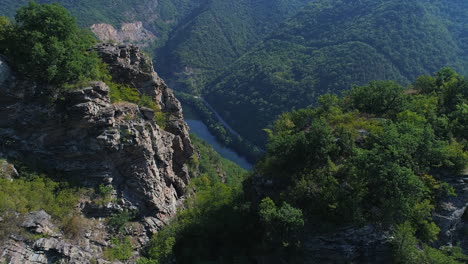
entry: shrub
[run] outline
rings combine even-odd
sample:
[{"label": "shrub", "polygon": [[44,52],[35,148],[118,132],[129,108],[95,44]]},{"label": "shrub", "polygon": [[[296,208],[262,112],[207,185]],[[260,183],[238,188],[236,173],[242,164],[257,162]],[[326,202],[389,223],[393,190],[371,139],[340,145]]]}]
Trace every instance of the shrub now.
[{"label": "shrub", "polygon": [[112,238],[111,241],[111,247],[104,250],[103,255],[106,259],[113,261],[114,260],[127,260],[133,256],[133,246],[129,237],[126,237],[122,239],[116,238]]},{"label": "shrub", "polygon": [[114,215],[108,220],[108,224],[113,230],[118,232],[120,233],[124,231],[125,225],[135,217],[135,214],[132,212],[126,210],[120,213]]},{"label": "shrub", "polygon": [[78,215],[73,215],[65,219],[62,226],[63,230],[68,237],[72,239],[77,239],[83,236],[85,231],[88,226],[88,220]]},{"label": "shrub", "polygon": [[462,253],[460,249],[456,247],[450,248],[443,248],[439,249],[433,248],[425,244],[420,245],[420,244],[415,236],[416,230],[412,227],[410,222],[406,222],[397,226],[395,232],[393,241],[394,251],[395,263],[408,264],[418,264],[422,263],[441,264],[461,264],[460,260],[466,260],[467,256]]},{"label": "shrub", "polygon": [[78,27],[75,20],[66,9],[57,4],[38,4],[32,1],[27,6],[19,8],[15,17],[16,22],[10,25],[4,30],[0,45],[5,53],[12,61],[15,68],[23,75],[36,81],[61,86],[66,83],[75,82],[84,79],[96,79],[100,74],[100,61],[96,54],[87,51],[97,42],[91,33]]},{"label": "shrub", "polygon": [[78,201],[80,194],[79,190],[74,189],[62,184],[56,182],[41,175],[31,174],[28,179],[23,178],[12,181],[0,178],[0,214],[11,212],[27,213],[33,211],[40,210],[44,210],[56,219],[61,220],[70,215]]},{"label": "shrub", "polygon": [[134,88],[122,84],[118,84],[111,81],[105,82],[109,85],[110,89],[110,98],[113,103],[117,102],[121,102],[123,101],[133,103],[145,107],[152,109],[155,112],[154,117],[156,123],[163,129],[165,129],[167,122],[167,118],[166,114],[162,112],[160,108],[151,97],[143,94],[140,94],[138,90]]}]

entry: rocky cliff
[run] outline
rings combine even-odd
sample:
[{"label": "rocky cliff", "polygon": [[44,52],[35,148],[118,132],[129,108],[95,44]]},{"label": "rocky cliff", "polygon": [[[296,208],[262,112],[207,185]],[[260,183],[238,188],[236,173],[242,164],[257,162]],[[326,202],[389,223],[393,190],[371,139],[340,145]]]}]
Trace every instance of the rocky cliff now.
[{"label": "rocky cliff", "polygon": [[144,28],[142,21],[137,21],[132,23],[126,23],[122,24],[121,28],[117,29],[113,26],[109,24],[102,23],[98,24],[93,24],[91,27],[92,32],[103,42],[130,43],[136,44],[141,47],[146,47],[152,44],[156,40],[156,36],[150,31]]},{"label": "rocky cliff", "polygon": [[[49,171],[57,171],[71,178],[78,179],[82,185],[91,187],[100,185],[112,188],[112,201],[101,207],[84,201],[79,206],[82,214],[94,219],[99,219],[117,212],[132,211],[138,215],[140,230],[134,236],[143,244],[148,240],[148,236],[157,231],[174,215],[184,196],[185,189],[190,177],[186,165],[193,152],[187,126],[183,120],[181,105],[172,92],[153,70],[152,62],[148,59],[134,46],[119,46],[108,44],[96,46],[96,51],[108,65],[114,81],[136,88],[141,93],[152,97],[167,117],[167,124],[164,129],[156,124],[153,110],[128,103],[110,103],[109,88],[104,82],[92,82],[83,88],[65,93],[55,100],[50,100],[51,87],[43,87],[19,78],[9,69],[4,60],[0,60],[0,153],[3,158],[22,161],[27,164],[36,164]],[[49,252],[55,252],[53,257],[73,263],[87,263],[91,260],[85,256],[97,257],[102,249],[80,247],[50,236],[49,240],[28,243],[17,238],[5,243],[6,248],[0,249],[0,262],[13,259],[13,263],[47,263],[51,261]],[[29,252],[39,252],[34,260]]]}]

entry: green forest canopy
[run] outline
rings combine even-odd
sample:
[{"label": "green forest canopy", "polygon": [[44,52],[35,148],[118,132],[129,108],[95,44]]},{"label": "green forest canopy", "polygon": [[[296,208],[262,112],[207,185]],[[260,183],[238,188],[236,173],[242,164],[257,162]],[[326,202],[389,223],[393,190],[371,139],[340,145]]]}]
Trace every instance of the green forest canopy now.
[{"label": "green forest canopy", "polygon": [[353,85],[362,85],[372,80],[393,80],[402,85],[407,85],[420,74],[431,74],[443,67],[450,66],[463,75],[468,72],[468,56],[466,43],[468,17],[467,13],[468,5],[467,1],[427,1],[421,0],[399,1],[395,0],[331,1],[326,0],[313,2],[299,12],[238,60],[226,68],[224,72],[209,84],[206,93],[206,98],[223,117],[243,136],[260,144],[265,144],[263,129],[272,123],[275,118],[283,112],[305,107],[315,104],[319,96],[329,92],[337,94]]},{"label": "green forest canopy", "polygon": [[[444,181],[447,175],[458,176],[468,165],[468,82],[450,68],[444,68],[432,76],[420,76],[408,91],[392,81],[373,81],[366,85],[354,87],[342,97],[330,94],[321,96],[317,108],[303,109],[283,114],[268,132],[269,136],[266,154],[243,184],[243,190],[202,177],[194,181],[196,194],[187,204],[187,210],[178,215],[177,219],[154,237],[148,248],[146,258],[141,260],[141,264],[160,263],[173,259],[180,263],[218,263],[248,263],[251,256],[273,256],[287,263],[300,263],[303,238],[312,234],[333,232],[344,226],[359,226],[372,223],[393,231],[394,263],[409,264],[431,263],[436,264],[458,264],[467,259],[457,247],[435,249],[428,245],[437,239],[440,228],[432,221],[432,213],[439,198],[454,195],[454,189]],[[257,186],[258,182],[269,183],[267,187]]]}]

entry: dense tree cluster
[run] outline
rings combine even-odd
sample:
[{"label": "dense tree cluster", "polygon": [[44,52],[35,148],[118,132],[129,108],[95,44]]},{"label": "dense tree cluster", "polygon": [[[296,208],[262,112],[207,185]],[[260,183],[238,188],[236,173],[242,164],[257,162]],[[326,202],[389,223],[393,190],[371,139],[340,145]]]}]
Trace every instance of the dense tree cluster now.
[{"label": "dense tree cluster", "polygon": [[230,65],[215,79],[207,87],[206,98],[224,118],[229,119],[231,124],[240,134],[256,144],[264,144],[266,140],[261,130],[269,125],[283,112],[305,107],[315,103],[318,97],[326,93],[338,93],[354,85],[363,85],[372,80],[393,80],[402,85],[407,85],[419,75],[432,73],[443,67],[449,66],[464,74],[468,73],[465,35],[468,21],[466,13],[468,3],[461,1],[447,2],[415,0],[403,1],[385,0],[343,1],[327,0],[313,2],[283,24],[272,34],[239,59]]},{"label": "dense tree cluster", "polygon": [[[373,81],[367,85],[354,87],[342,97],[329,94],[319,97],[319,107],[298,110],[282,115],[268,132],[267,153],[244,183],[246,194],[257,188],[258,177],[269,183],[264,195],[252,200],[250,195],[242,195],[242,191],[204,177],[194,180],[195,195],[189,200],[186,211],[179,214],[177,220],[155,237],[148,250],[147,258],[140,263],[163,263],[175,259],[179,263],[203,263],[207,261],[230,263],[249,263],[251,256],[274,256],[289,263],[299,263],[302,238],[308,233],[332,232],[344,226],[374,223],[385,229],[395,230],[394,243],[395,263],[459,263],[466,258],[456,247],[436,249],[429,246],[437,237],[440,229],[432,220],[432,213],[439,198],[454,195],[452,186],[443,182],[447,175],[456,176],[468,167],[468,124],[466,118],[468,99],[468,82],[450,68],[444,68],[432,76],[422,76],[407,90],[392,81]],[[195,260],[187,256],[197,256]]]},{"label": "dense tree cluster", "polygon": [[36,81],[60,86],[67,83],[71,83],[86,79],[96,79],[101,75],[100,61],[97,55],[87,50],[92,47],[96,40],[91,33],[78,27],[75,20],[65,8],[56,4],[46,4],[40,5],[31,1],[28,6],[18,9],[14,23],[4,22],[0,23],[2,35],[0,42],[0,52],[7,56],[12,62],[14,67],[23,75]]},{"label": "dense tree cluster", "polygon": [[179,24],[173,29],[167,42],[156,54],[158,60],[163,66],[159,70],[164,79],[170,82],[175,89],[194,94],[199,94],[205,90],[205,85],[210,81],[224,68],[246,53],[250,48],[271,32],[285,19],[306,4],[310,0],[280,0],[260,1],[240,0],[236,1],[222,0],[199,1],[200,7],[186,17],[184,23]]},{"label": "dense tree cluster", "polygon": [[269,132],[268,154],[258,166],[259,173],[278,183],[277,199],[287,201],[303,209],[306,215],[338,223],[367,221],[372,220],[392,224],[425,217],[411,215],[420,212],[416,207],[432,208],[428,202],[438,195],[433,188],[433,178],[441,180],[440,170],[457,174],[466,168],[468,163],[467,126],[465,112],[468,100],[468,82],[449,68],[439,71],[434,77],[428,76],[419,77],[414,86],[414,90],[406,91],[395,83],[390,81],[372,82],[368,85],[352,88],[342,99],[332,95],[323,96],[319,99],[320,107],[300,110],[282,115],[275,123],[273,130]]}]

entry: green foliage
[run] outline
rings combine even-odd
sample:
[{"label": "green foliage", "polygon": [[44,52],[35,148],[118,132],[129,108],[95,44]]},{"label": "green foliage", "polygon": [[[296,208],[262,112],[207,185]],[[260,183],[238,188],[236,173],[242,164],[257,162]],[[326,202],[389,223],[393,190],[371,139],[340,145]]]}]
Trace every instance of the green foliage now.
[{"label": "green foliage", "polygon": [[123,211],[121,212],[116,214],[109,218],[107,223],[109,227],[115,231],[115,232],[122,233],[127,223],[131,221],[131,220],[135,218],[135,213],[133,212],[127,211]]},{"label": "green foliage", "polygon": [[392,81],[374,81],[367,85],[356,87],[350,90],[348,96],[350,101],[349,105],[353,108],[366,113],[373,114],[381,116],[387,114],[399,112],[403,109],[405,96],[402,92],[404,88]]},{"label": "green foliage", "polygon": [[138,90],[122,84],[117,84],[112,82],[108,84],[110,89],[110,93],[109,94],[110,98],[113,103],[124,101],[134,103],[136,104],[140,102],[140,95],[138,91]]},{"label": "green foliage", "polygon": [[319,99],[320,107],[305,109],[283,114],[275,123],[272,130],[268,130],[269,136],[266,156],[258,163],[255,173],[263,176],[264,180],[272,182],[270,197],[276,204],[287,203],[303,211],[305,221],[322,227],[324,223],[337,225],[376,222],[389,226],[409,221],[416,229],[418,239],[429,242],[436,240],[439,229],[432,221],[431,215],[437,198],[453,194],[453,189],[443,182],[444,173],[458,174],[468,167],[467,150],[467,140],[456,126],[450,126],[449,116],[453,116],[461,110],[446,103],[448,93],[460,104],[464,104],[468,98],[465,92],[465,80],[451,70],[443,69],[433,77],[424,77],[431,82],[416,81],[417,91],[409,94],[393,82],[373,82],[368,85],[351,89],[343,98],[327,95]]},{"label": "green foliage", "polygon": [[23,215],[33,211],[43,210],[52,216],[52,220],[64,231],[67,236],[72,238],[77,237],[78,233],[82,231],[84,220],[76,221],[75,213],[75,209],[79,202],[80,198],[86,195],[87,189],[78,189],[65,182],[54,180],[43,174],[39,174],[24,167],[19,170],[20,176],[12,180],[3,177],[0,171],[0,216],[3,220],[0,223],[0,240],[7,238],[13,234],[20,234],[22,231],[18,224],[18,214]]},{"label": "green foliage", "polygon": [[[392,80],[401,85],[406,85],[421,74],[431,74],[442,67],[449,66],[464,74],[468,72],[467,58],[463,33],[468,22],[465,3],[457,1],[448,4],[438,1],[410,0],[406,1],[392,0],[367,0],[363,1],[323,0],[310,3],[236,61],[224,68],[220,74],[208,84],[204,93],[206,98],[221,115],[230,121],[230,125],[244,137],[255,144],[263,145],[266,140],[261,130],[270,125],[282,112],[314,105],[318,97],[326,93],[333,93],[337,94],[354,85],[363,85],[372,80]],[[420,78],[420,83],[431,82],[431,79]],[[382,95],[381,99],[388,103],[392,100]],[[424,85],[429,92],[435,87]],[[386,106],[382,105],[378,110],[383,111]]]},{"label": "green foliage", "polygon": [[107,259],[112,261],[115,260],[127,260],[133,256],[133,246],[131,241],[129,237],[121,238],[122,239],[116,238],[115,237],[111,239],[111,247],[104,250],[103,252],[103,256]]},{"label": "green foliage", "polygon": [[[247,175],[247,172],[234,163],[221,157],[210,145],[192,134],[191,135],[191,139],[196,150],[196,154],[194,154],[190,163],[190,171],[192,176],[204,176],[212,183],[216,183],[221,182],[221,177],[224,177],[224,182],[229,186],[233,186],[240,188],[243,181]],[[199,181],[199,179],[195,179],[195,181]]]},{"label": "green foliage", "polygon": [[112,193],[114,190],[112,186],[106,185],[101,185],[103,184],[99,185],[97,189],[97,193],[99,197],[98,199],[94,199],[97,204],[104,205],[112,201]]},{"label": "green foliage", "polygon": [[193,94],[199,94],[207,82],[213,79],[218,71],[234,61],[250,49],[253,45],[275,29],[282,21],[307,3],[307,0],[282,0],[260,1],[239,0],[235,1],[218,0],[216,1],[201,1],[200,8],[187,17],[185,21],[175,27],[167,42],[157,54],[157,60],[163,65],[168,65],[160,69],[162,76],[173,83],[173,87]]},{"label": "green foliage", "polygon": [[44,210],[57,220],[63,220],[73,212],[73,208],[78,204],[78,200],[80,196],[80,191],[70,187],[66,184],[57,182],[50,179],[45,176],[32,173],[24,173],[21,178],[11,181],[0,177],[0,215],[10,214],[14,212],[23,213],[40,210]]},{"label": "green foliage", "polygon": [[296,243],[298,240],[298,234],[304,225],[303,215],[301,210],[293,207],[285,202],[278,208],[271,199],[267,197],[262,200],[259,205],[259,216],[267,233],[266,235],[268,239],[281,242],[283,246],[288,247],[292,243]]},{"label": "green foliage", "polygon": [[241,190],[241,184],[246,172],[235,164],[222,158],[208,145],[192,135],[192,141],[198,154],[195,154],[190,166],[191,176],[198,176],[193,179],[190,188],[193,193],[187,200],[185,204],[185,210],[179,212],[174,220],[152,238],[146,251],[145,258],[140,259],[138,263],[143,264],[158,264],[167,263],[175,260],[179,263],[207,263],[207,261],[244,263],[243,260],[254,247],[252,237],[256,237],[258,232],[254,229],[255,219],[249,212],[249,207],[243,200]]},{"label": "green foliage", "polygon": [[459,264],[463,263],[462,261],[467,259],[467,256],[461,253],[460,249],[456,247],[450,248],[435,249],[425,244],[422,245],[422,250],[417,239],[415,236],[415,230],[408,221],[396,227],[393,242],[395,263],[408,264],[418,264],[422,263],[441,264]]},{"label": "green foliage", "polygon": [[168,226],[152,238],[148,249],[146,259],[141,263],[164,263],[168,260],[174,259],[179,263],[203,263],[208,260],[225,261],[229,263],[246,255],[253,247],[251,238],[256,236],[253,227],[254,221],[241,201],[238,189],[219,183],[211,183],[207,177],[196,178],[196,195],[188,199],[185,210],[178,213],[177,218]]},{"label": "green foliage", "polygon": [[154,112],[154,119],[159,126],[163,129],[165,129],[167,122],[167,115],[162,112],[160,108],[151,97],[141,93],[136,89],[123,84],[118,84],[109,80],[106,81],[110,89],[110,95],[111,102],[115,103],[120,102],[128,102],[152,109]]},{"label": "green foliage", "polygon": [[96,41],[90,32],[80,29],[76,24],[75,20],[66,9],[56,4],[44,4],[40,5],[32,1],[26,6],[18,9],[15,19],[16,23],[9,25],[4,32],[4,36],[0,45],[1,51],[11,59],[14,65],[21,74],[36,81],[57,85],[76,82],[85,79],[95,79],[100,76],[99,60],[96,54],[88,51]]},{"label": "green foliage", "polygon": [[0,52],[6,49],[5,44],[5,39],[4,41],[6,31],[9,29],[11,23],[7,17],[1,16],[0,17]]}]

